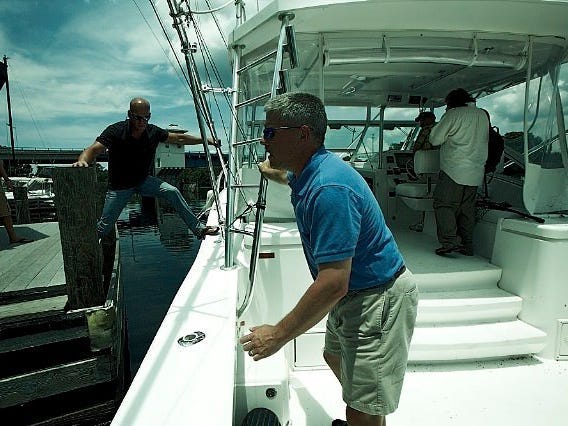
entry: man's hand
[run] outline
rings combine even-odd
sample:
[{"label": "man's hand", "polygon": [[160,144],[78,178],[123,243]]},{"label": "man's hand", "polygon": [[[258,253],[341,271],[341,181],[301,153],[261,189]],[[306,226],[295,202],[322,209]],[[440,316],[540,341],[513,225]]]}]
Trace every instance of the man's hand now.
[{"label": "man's hand", "polygon": [[78,160],[78,161],[72,164],[72,167],[89,167],[89,165],[86,161],[82,160]]},{"label": "man's hand", "polygon": [[284,185],[288,184],[288,179],[286,170],[274,168],[271,166],[269,158],[262,162],[258,163],[259,172],[268,179]]},{"label": "man's hand", "polygon": [[207,140],[208,144],[216,147],[220,147],[221,145],[221,140],[219,139],[216,140],[210,137]]},{"label": "man's hand", "polygon": [[265,159],[263,162],[259,162],[258,165],[259,171],[263,174],[265,174],[271,170],[272,170],[269,159]]},{"label": "man's hand", "polygon": [[251,333],[242,337],[239,342],[243,344],[243,350],[248,352],[249,355],[256,361],[270,356],[277,352],[286,342],[279,335],[277,327],[265,324],[260,326],[250,328]]}]

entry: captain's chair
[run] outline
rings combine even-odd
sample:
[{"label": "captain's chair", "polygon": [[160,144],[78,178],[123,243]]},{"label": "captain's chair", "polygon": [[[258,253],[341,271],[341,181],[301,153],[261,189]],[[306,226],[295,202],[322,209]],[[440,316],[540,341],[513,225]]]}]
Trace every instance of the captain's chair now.
[{"label": "captain's chair", "polygon": [[432,178],[438,175],[440,168],[439,149],[431,150],[419,150],[414,155],[414,170],[418,178],[422,176],[426,177],[426,183],[414,182],[416,183],[403,183],[396,185],[395,190],[398,197],[410,208],[417,211],[433,211],[433,193],[436,185],[432,183]]}]

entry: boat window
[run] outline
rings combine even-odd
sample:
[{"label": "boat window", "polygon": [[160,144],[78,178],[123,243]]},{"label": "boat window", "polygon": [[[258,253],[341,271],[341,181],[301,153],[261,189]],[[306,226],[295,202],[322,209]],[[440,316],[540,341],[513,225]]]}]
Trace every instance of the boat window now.
[{"label": "boat window", "polygon": [[555,88],[558,77],[558,69],[556,68],[549,73],[538,80],[532,82],[530,86],[529,99],[529,126],[528,137],[529,163],[541,165],[544,169],[552,169],[564,167],[562,160],[560,141],[558,133],[557,111],[556,109]]}]

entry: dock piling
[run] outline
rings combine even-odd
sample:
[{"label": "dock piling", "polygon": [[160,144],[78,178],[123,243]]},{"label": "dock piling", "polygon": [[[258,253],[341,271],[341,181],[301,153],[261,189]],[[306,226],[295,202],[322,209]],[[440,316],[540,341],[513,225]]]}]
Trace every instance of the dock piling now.
[{"label": "dock piling", "polygon": [[56,207],[61,238],[62,251],[67,288],[69,309],[77,309],[100,305],[104,303],[106,296],[102,278],[102,267],[103,263],[101,247],[98,241],[96,226],[99,211],[98,204],[96,175],[94,167],[85,168],[63,167],[54,169],[54,187]]}]

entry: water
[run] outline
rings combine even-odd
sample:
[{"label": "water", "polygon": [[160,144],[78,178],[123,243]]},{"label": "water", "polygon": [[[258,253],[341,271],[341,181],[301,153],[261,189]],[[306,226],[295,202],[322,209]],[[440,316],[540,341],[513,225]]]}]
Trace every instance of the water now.
[{"label": "water", "polygon": [[[202,241],[196,239],[179,216],[168,207],[161,205],[156,209],[152,200],[130,202],[123,211],[117,223],[120,239],[121,281],[123,286],[128,328],[131,373],[134,377],[176,293],[194,261]],[[203,201],[190,202],[191,209],[197,214],[203,206]]]}]

